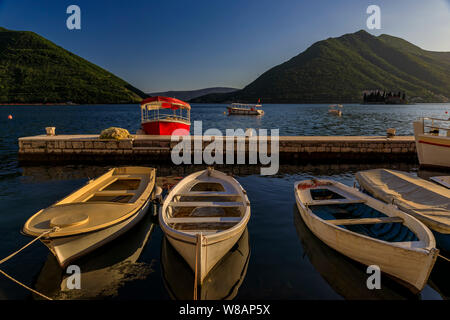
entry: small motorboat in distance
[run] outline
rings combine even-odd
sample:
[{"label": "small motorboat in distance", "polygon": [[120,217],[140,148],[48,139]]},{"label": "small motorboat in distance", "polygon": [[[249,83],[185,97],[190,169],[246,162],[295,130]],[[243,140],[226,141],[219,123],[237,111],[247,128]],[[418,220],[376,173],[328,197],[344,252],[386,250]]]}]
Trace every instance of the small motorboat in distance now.
[{"label": "small motorboat in distance", "polygon": [[85,186],[49,207],[40,211],[27,220],[23,228],[25,234],[37,237],[47,233],[41,240],[56,257],[61,267],[65,267],[74,260],[113,240],[128,230],[144,217],[151,201],[156,195],[155,181],[156,169],[141,167],[123,167],[112,169],[96,179],[89,181]]},{"label": "small motorboat in distance", "polygon": [[448,253],[450,252],[450,190],[446,188],[408,173],[399,171],[382,169],[374,169],[356,173],[356,178],[362,189],[374,197],[379,199],[387,203],[391,203],[397,206],[401,210],[418,219],[433,231],[438,247]]},{"label": "small motorboat in distance", "polygon": [[175,98],[156,96],[145,99],[141,102],[141,129],[145,134],[152,135],[170,135],[174,134],[179,135],[188,135],[190,128],[190,104]]},{"label": "small motorboat in distance", "polygon": [[263,106],[260,104],[250,104],[232,103],[231,105],[227,107],[228,113],[230,115],[254,115],[258,116],[260,115],[264,115],[264,111],[257,108],[261,108]]},{"label": "small motorboat in distance", "polygon": [[340,105],[330,105],[329,108],[328,113],[339,116],[339,117],[342,116],[342,110],[341,110],[337,108],[341,108],[344,106]]},{"label": "small motorboat in distance", "polygon": [[190,266],[196,276],[196,284],[201,285],[208,273],[217,263],[235,244],[243,233],[250,218],[250,203],[245,191],[234,178],[212,168],[194,173],[184,178],[169,192],[160,208],[159,217],[160,226],[171,244]]},{"label": "small motorboat in distance", "polygon": [[294,191],[298,208],[303,221],[316,236],[329,246],[341,253],[367,266],[374,265],[378,266],[381,271],[397,279],[413,292],[419,292],[424,288],[439,252],[435,247],[435,240],[430,230],[418,220],[392,206],[375,199],[341,183],[329,180],[307,180],[295,183]]}]

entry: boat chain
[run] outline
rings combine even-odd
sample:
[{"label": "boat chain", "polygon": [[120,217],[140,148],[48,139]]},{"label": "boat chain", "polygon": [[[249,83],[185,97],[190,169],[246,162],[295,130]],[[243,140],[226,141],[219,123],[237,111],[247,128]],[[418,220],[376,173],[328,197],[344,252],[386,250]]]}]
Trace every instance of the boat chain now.
[{"label": "boat chain", "polygon": [[[59,231],[60,229],[59,227],[55,227],[43,233],[25,245],[21,248],[0,261],[0,265],[9,260],[19,253],[38,240],[47,235],[51,233]],[[23,287],[28,290],[48,300],[54,300],[49,297],[29,287],[12,277],[2,270],[0,268],[0,273],[2,274],[9,279]]]}]

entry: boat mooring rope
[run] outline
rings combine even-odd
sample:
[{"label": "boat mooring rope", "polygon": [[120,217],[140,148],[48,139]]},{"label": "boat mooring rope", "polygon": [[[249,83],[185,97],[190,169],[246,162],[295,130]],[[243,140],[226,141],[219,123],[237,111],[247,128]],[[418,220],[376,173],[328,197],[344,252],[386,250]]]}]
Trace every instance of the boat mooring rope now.
[{"label": "boat mooring rope", "polygon": [[446,257],[441,255],[442,254],[439,254],[437,255],[448,262],[450,262],[450,259]]},{"label": "boat mooring rope", "polygon": [[14,282],[28,290],[48,300],[53,300],[53,299],[31,288],[22,283],[15,279],[11,276],[6,273],[2,270],[0,268],[0,273]]},{"label": "boat mooring rope", "polygon": [[[5,258],[1,260],[0,259],[0,264],[2,264],[7,261],[9,260],[29,246],[43,237],[51,233],[58,231],[61,228],[57,227],[55,227],[43,233],[34,239],[18,250],[14,252]],[[48,300],[52,300],[52,299],[41,293],[29,287],[17,280],[12,277],[2,270],[0,268],[0,273],[2,274],[9,279],[23,287],[28,290]]]}]

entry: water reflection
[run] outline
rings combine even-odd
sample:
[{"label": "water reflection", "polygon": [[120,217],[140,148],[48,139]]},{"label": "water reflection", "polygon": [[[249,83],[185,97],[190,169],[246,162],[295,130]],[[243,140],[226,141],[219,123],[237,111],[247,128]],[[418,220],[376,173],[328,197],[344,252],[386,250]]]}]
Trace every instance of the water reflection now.
[{"label": "water reflection", "polygon": [[[284,175],[303,173],[318,175],[338,175],[344,172],[356,173],[354,172],[378,168],[392,169],[409,172],[418,170],[418,165],[410,163],[403,163],[398,163],[361,164],[351,163],[313,164],[301,164],[280,165],[277,175],[266,177],[278,177]],[[61,166],[28,166],[22,167],[22,174],[29,182],[40,182],[52,180],[68,180],[93,178],[101,175],[114,166],[95,166],[73,165],[63,165]],[[182,177],[206,168],[206,165],[191,165],[175,166],[167,164],[160,164],[150,163],[141,165],[157,168],[157,177],[175,176]],[[214,165],[215,168],[223,172],[237,176],[260,175],[261,165]],[[427,171],[419,170],[419,176],[422,172],[427,173]]]},{"label": "water reflection", "polygon": [[[108,297],[116,297],[120,288],[129,282],[147,278],[150,273],[154,272],[153,265],[137,261],[148,241],[155,227],[154,218],[149,210],[148,214],[136,226],[120,237],[110,243],[75,262],[81,269],[81,290],[69,290],[67,287],[67,279],[70,275],[66,274],[65,270],[61,269],[54,256],[50,253],[37,279],[34,288],[38,291],[54,299],[91,299],[96,298],[100,299]],[[33,298],[39,298],[37,295]]]},{"label": "water reflection", "polygon": [[420,297],[412,295],[409,290],[387,277],[382,275],[381,290],[369,290],[365,284],[369,275],[366,272],[367,267],[352,260],[329,247],[314,235],[307,227],[300,216],[297,208],[295,205],[293,214],[294,224],[298,235],[301,241],[304,252],[315,269],[319,272],[322,277],[333,289],[337,293],[346,299],[353,300],[392,300],[415,299]]},{"label": "water reflection", "polygon": [[[236,296],[241,285],[246,275],[248,263],[250,258],[249,239],[248,231],[246,228],[244,233],[234,246],[219,262],[210,272],[205,279],[203,285],[198,290],[197,300],[231,300]],[[194,274],[185,261],[164,237],[162,241],[161,252],[162,275],[164,280],[164,284],[172,299],[181,300],[192,300],[194,297]]]}]

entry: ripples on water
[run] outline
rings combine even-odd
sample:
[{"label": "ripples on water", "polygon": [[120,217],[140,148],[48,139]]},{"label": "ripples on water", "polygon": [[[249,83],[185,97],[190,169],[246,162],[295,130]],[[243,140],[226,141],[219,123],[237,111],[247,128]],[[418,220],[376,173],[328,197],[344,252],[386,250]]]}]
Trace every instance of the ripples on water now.
[{"label": "ripples on water", "polygon": [[[335,179],[348,185],[354,185],[354,172],[375,167],[386,167],[418,173],[416,166],[409,164],[349,165],[341,164],[324,165],[282,166],[278,175],[270,177],[259,176],[259,167],[243,166],[226,167],[222,170],[233,173],[247,191],[252,205],[252,217],[248,226],[248,246],[240,244],[245,258],[248,250],[248,261],[235,255],[225,263],[242,273],[242,280],[238,285],[237,299],[350,299],[359,297],[367,299],[406,298],[438,299],[449,296],[450,283],[446,271],[448,266],[438,263],[427,287],[419,297],[412,297],[387,279],[382,291],[368,292],[361,283],[365,276],[365,270],[327,247],[308,232],[297,218],[293,188],[294,181],[314,177]],[[0,107],[0,259],[30,240],[19,232],[26,219],[37,211],[50,205],[84,184],[87,180],[103,173],[108,168],[82,165],[20,168],[17,163],[17,137],[41,134],[46,126],[55,126],[58,134],[96,133],[110,126],[124,127],[133,133],[139,128],[139,107],[127,106]],[[192,108],[192,120],[203,120],[203,129],[216,127],[223,131],[228,128],[280,128],[280,135],[384,135],[387,127],[395,127],[400,135],[412,135],[412,121],[422,115],[442,117],[450,105],[376,106],[345,105],[343,118],[328,116],[326,105],[264,105],[266,114],[261,118],[224,116],[225,105],[199,105]],[[82,292],[82,297],[90,299],[94,296],[133,299],[169,299],[171,295],[168,285],[177,275],[162,276],[163,264],[162,257],[173,256],[163,243],[163,235],[158,226],[151,227],[154,220],[150,219],[133,232],[80,262],[89,279],[116,277],[112,283],[94,282]],[[1,267],[22,281],[56,297],[70,298],[77,297],[59,293],[64,274],[54,263],[46,248],[40,242]],[[24,299],[31,296],[15,284],[0,276],[0,298]],[[181,166],[177,167],[158,166],[158,177],[173,176],[184,176],[201,168]],[[7,120],[7,114],[13,114],[14,120]]]}]

